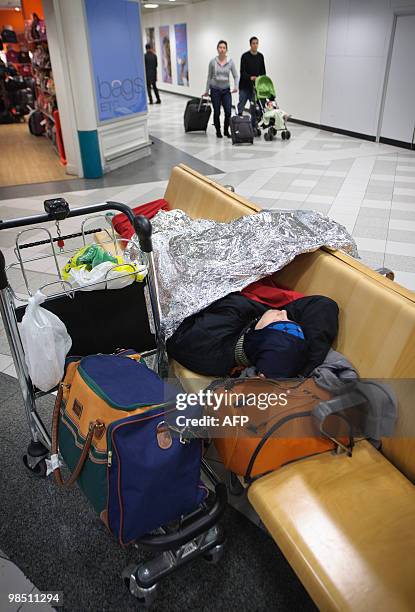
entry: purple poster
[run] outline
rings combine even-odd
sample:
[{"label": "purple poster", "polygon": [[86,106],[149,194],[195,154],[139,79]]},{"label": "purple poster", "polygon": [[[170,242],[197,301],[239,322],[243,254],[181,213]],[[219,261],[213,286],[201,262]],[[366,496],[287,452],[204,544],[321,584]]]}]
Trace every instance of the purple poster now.
[{"label": "purple poster", "polygon": [[170,43],[169,26],[159,26],[159,31],[161,54],[162,76],[163,82],[168,83],[172,83],[172,69],[171,62]]},{"label": "purple poster", "polygon": [[185,23],[181,24],[177,24],[174,26],[175,30],[176,53],[177,73],[178,85],[189,86],[188,54],[187,41],[187,27]]}]

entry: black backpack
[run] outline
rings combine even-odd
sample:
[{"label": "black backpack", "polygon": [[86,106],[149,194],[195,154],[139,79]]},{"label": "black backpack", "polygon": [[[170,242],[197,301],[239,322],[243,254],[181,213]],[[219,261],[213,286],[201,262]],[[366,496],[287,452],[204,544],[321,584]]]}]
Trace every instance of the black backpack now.
[{"label": "black backpack", "polygon": [[31,113],[29,117],[28,122],[29,130],[32,135],[39,136],[43,135],[45,129],[43,121],[44,121],[43,112],[35,110]]}]

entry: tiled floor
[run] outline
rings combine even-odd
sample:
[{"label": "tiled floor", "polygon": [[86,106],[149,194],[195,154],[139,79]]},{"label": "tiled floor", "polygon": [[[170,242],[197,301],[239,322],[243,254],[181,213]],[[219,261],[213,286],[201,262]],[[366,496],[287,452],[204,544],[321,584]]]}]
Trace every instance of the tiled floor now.
[{"label": "tiled floor", "polygon": [[[167,146],[158,146],[158,154],[163,149],[163,177],[166,169],[166,155],[170,155],[172,166],[182,159],[198,169],[209,168],[216,173],[211,177],[223,184],[232,184],[237,192],[265,208],[278,209],[315,209],[343,224],[355,238],[363,261],[373,268],[387,266],[395,271],[397,282],[415,291],[415,152],[357,139],[294,124],[289,125],[292,135],[291,141],[282,141],[279,137],[273,142],[256,139],[254,146],[234,147],[228,139],[217,140],[212,126],[206,135],[201,133],[183,134],[183,112],[187,98],[163,93],[163,105],[150,107],[149,124],[151,134]],[[134,206],[163,196],[167,181],[145,182],[145,172],[138,173],[136,164],[122,170],[121,175],[107,176],[99,189],[96,182],[81,181],[82,190],[65,193],[52,193],[54,187],[34,186],[32,196],[27,188],[0,190],[0,218],[4,219],[43,212],[44,195],[63,195],[72,206],[101,202],[109,198]],[[33,262],[27,266],[33,289],[51,280],[44,262]],[[15,375],[9,348],[0,320],[0,371]],[[15,260],[13,249],[16,231],[0,231],[0,247],[9,263]],[[24,292],[23,280],[16,271],[10,275],[18,293]],[[79,231],[79,220],[65,221],[65,232]],[[153,166],[150,177],[157,175],[157,155],[143,163]],[[30,241],[45,238],[37,229],[30,234]],[[5,561],[4,567],[10,572],[12,564]]]}]

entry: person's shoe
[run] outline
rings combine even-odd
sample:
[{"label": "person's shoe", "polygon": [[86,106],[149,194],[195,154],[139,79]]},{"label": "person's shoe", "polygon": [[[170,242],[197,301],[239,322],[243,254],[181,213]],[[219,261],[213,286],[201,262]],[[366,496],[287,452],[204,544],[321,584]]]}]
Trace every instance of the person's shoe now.
[{"label": "person's shoe", "polygon": [[224,132],[224,136],[228,138],[231,138],[231,133],[230,135],[229,130],[225,130]]},{"label": "person's shoe", "polygon": [[157,100],[156,104],[161,104],[161,100],[159,100],[161,99]]},{"label": "person's shoe", "polygon": [[219,130],[217,130],[216,133],[217,138],[221,138],[223,137],[221,131]]},{"label": "person's shoe", "polygon": [[150,99],[149,104],[152,105],[153,103],[152,99],[151,101]]}]

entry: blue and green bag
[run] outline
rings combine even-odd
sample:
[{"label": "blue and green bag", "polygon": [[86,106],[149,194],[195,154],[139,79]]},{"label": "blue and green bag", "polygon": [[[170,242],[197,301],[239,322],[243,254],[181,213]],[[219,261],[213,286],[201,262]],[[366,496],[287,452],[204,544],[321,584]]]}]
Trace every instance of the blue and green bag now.
[{"label": "blue and green bag", "polygon": [[[111,532],[122,545],[128,545],[151,531],[195,510],[208,492],[200,480],[200,469],[203,441],[195,439],[184,442],[172,434],[166,423],[176,410],[176,390],[146,366],[134,350],[111,355],[92,355],[76,361],[72,358],[67,365],[65,377],[61,384],[55,405],[52,428],[52,452],[51,459],[56,479],[61,486],[69,486],[76,481]],[[59,466],[58,450],[72,474],[64,483]]]}]

